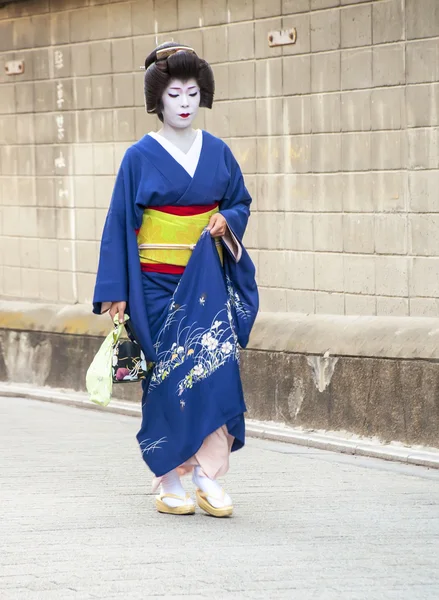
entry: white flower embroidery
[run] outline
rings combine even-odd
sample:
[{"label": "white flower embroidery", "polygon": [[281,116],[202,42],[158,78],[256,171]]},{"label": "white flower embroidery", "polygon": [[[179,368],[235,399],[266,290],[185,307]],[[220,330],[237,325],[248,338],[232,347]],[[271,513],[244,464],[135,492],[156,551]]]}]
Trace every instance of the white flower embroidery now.
[{"label": "white flower embroidery", "polygon": [[202,375],[204,371],[204,369],[201,364],[197,364],[194,368],[193,371],[195,376],[196,375],[198,377]]},{"label": "white flower embroidery", "polygon": [[208,346],[209,342],[209,341],[212,337],[211,333],[210,332],[203,334],[201,342],[202,346]]},{"label": "white flower embroidery", "polygon": [[221,349],[222,352],[226,355],[230,354],[233,350],[233,347],[231,343],[227,341],[228,342],[223,343]]},{"label": "white flower embroidery", "polygon": [[218,340],[209,332],[204,334],[202,338],[202,342],[201,342],[204,347],[207,347],[208,350],[213,351],[218,347]]},{"label": "white flower embroidery", "polygon": [[218,347],[218,341],[216,338],[212,337],[211,337],[208,342],[207,346],[208,350],[213,351]]},{"label": "white flower embroidery", "polygon": [[[184,309],[179,309],[179,314],[174,313],[173,320],[174,326],[179,321],[177,341],[169,345],[167,350],[159,351],[162,341],[157,346],[159,360],[156,365],[151,377],[150,391],[164,382],[175,369],[183,368],[188,360],[187,370],[176,386],[177,397],[181,398],[185,391],[193,388],[193,386],[209,377],[217,370],[228,362],[237,360],[237,341],[233,326],[231,310],[231,301],[229,297],[223,309],[218,312],[212,320],[210,326],[204,329],[198,328],[196,322],[189,326],[185,323],[186,315]],[[159,336],[167,330],[170,323],[166,322]],[[204,294],[201,299],[205,298]]]},{"label": "white flower embroidery", "polygon": [[204,306],[205,304],[205,299],[204,297],[200,297],[199,300],[200,305]]}]

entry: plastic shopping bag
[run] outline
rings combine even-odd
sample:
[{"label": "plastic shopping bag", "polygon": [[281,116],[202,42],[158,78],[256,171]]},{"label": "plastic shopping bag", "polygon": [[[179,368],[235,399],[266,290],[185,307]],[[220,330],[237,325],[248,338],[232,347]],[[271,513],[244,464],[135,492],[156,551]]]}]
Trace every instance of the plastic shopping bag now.
[{"label": "plastic shopping bag", "polygon": [[[117,314],[114,321],[115,325],[113,331],[108,334],[93,360],[86,374],[86,387],[91,401],[96,404],[103,406],[107,406],[111,400],[113,381],[113,349],[120,337],[124,327],[124,323],[119,323]],[[129,318],[125,315],[125,321]]]}]

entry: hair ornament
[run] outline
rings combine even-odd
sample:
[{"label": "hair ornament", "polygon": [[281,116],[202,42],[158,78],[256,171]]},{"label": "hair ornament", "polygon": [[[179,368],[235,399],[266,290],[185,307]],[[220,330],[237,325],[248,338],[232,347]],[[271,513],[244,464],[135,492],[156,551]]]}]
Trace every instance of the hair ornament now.
[{"label": "hair ornament", "polygon": [[189,47],[185,46],[176,46],[172,47],[167,47],[161,48],[156,51],[156,58],[155,62],[167,59],[171,56],[177,53],[181,52],[185,52],[197,55],[196,54],[195,50]]},{"label": "hair ornament", "polygon": [[147,66],[146,64],[150,58],[149,56],[145,61],[145,65],[138,68],[141,70],[145,70],[160,61],[167,60],[171,56],[175,54],[184,52],[188,53],[193,54],[197,56],[196,52],[193,48],[186,46],[174,46],[170,47],[159,48],[155,53],[154,61],[149,60],[149,65]]}]

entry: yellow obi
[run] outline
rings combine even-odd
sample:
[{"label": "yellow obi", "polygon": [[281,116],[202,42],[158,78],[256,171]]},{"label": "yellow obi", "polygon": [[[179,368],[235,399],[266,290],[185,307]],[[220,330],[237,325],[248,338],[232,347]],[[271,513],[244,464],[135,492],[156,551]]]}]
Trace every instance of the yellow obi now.
[{"label": "yellow obi", "polygon": [[[142,264],[164,264],[185,267],[190,259],[193,250],[204,229],[208,224],[212,215],[218,212],[218,205],[210,211],[192,215],[177,215],[150,208],[144,210],[142,222],[137,238],[140,260]],[[217,248],[222,261],[222,249],[220,240],[217,240]]]}]

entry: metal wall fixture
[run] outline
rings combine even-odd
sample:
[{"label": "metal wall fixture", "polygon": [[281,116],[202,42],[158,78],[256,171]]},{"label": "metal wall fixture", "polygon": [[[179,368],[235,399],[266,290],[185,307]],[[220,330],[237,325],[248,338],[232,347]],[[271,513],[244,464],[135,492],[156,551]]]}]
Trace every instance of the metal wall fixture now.
[{"label": "metal wall fixture", "polygon": [[270,47],[282,46],[287,45],[295,44],[297,40],[297,28],[292,28],[287,30],[273,31],[269,32],[268,37],[268,43]]},{"label": "metal wall fixture", "polygon": [[5,71],[7,75],[18,75],[24,73],[25,67],[24,61],[22,60],[13,60],[5,63]]}]

